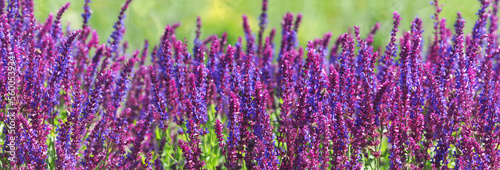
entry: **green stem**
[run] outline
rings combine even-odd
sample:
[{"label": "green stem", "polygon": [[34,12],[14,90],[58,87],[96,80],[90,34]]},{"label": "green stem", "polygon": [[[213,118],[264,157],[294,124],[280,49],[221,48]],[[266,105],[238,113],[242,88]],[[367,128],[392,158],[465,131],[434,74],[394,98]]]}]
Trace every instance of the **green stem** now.
[{"label": "green stem", "polygon": [[381,159],[382,154],[381,151],[383,136],[383,126],[384,125],[380,124],[380,131],[379,129],[380,133],[380,144],[376,147],[376,151],[380,151],[379,156],[377,159],[377,167],[379,170],[381,169],[380,165]]}]

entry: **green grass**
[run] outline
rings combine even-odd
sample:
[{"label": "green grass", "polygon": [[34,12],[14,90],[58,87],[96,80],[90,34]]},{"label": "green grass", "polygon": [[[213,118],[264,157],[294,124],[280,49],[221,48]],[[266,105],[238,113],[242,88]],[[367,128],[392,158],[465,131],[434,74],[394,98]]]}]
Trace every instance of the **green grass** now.
[{"label": "green grass", "polygon": [[[325,33],[331,31],[335,37],[346,32],[354,26],[360,26],[362,35],[366,35],[371,27],[378,21],[381,25],[380,32],[376,35],[374,44],[383,48],[389,39],[389,35],[392,25],[392,11],[398,11],[402,18],[400,30],[407,31],[410,27],[410,23],[417,15],[423,19],[425,33],[424,38],[428,40],[433,31],[432,27],[434,20],[430,17],[434,12],[434,8],[429,4],[429,0],[379,0],[375,1],[363,0],[269,0],[269,21],[268,28],[277,28],[278,34],[280,33],[282,16],[288,11],[295,13],[303,13],[303,23],[299,31],[299,41],[301,46],[317,37],[321,37]],[[240,0],[136,0],[131,3],[126,20],[127,30],[125,38],[131,46],[130,50],[141,48],[145,39],[149,39],[154,46],[163,32],[165,25],[181,22],[182,26],[178,30],[177,38],[185,38],[191,43],[194,38],[196,16],[201,16],[203,24],[202,37],[228,32],[228,41],[233,45],[239,36],[243,36],[241,17],[244,13],[248,15],[252,30],[256,32],[258,28],[258,18],[261,12],[261,0],[248,1]],[[124,0],[94,0],[90,5],[93,12],[90,24],[99,34],[101,43],[105,43],[111,33],[119,11]],[[63,25],[69,22],[73,28],[81,27],[81,14],[83,10],[83,0],[35,0],[35,16],[38,20],[43,22],[50,12],[55,14],[64,3],[69,1],[72,5],[62,18]],[[462,12],[467,22],[465,32],[469,32],[477,19],[476,13],[479,7],[477,0],[458,1],[454,0],[442,0],[441,3],[445,4],[441,16],[447,18],[447,25],[451,28],[455,21],[457,12]],[[279,35],[276,40],[280,40]]]}]

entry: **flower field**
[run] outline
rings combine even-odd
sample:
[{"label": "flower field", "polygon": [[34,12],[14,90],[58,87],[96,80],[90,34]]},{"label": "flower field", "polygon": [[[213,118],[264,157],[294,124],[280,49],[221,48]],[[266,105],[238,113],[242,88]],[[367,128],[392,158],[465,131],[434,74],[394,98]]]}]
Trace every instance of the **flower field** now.
[{"label": "flower field", "polygon": [[[302,14],[283,13],[281,28],[268,28],[268,0],[256,1],[262,5],[258,22],[253,22],[244,14],[240,20],[242,33],[234,32],[202,36],[204,16],[197,17],[194,41],[188,42],[187,38],[175,36],[181,22],[165,25],[163,36],[141,42],[143,47],[135,50],[124,37],[126,12],[133,4],[132,0],[125,0],[114,24],[114,30],[105,42],[100,41],[99,35],[89,22],[93,15],[89,0],[84,0],[82,25],[75,28],[67,27],[60,20],[69,7],[69,2],[43,21],[35,20],[34,2],[30,0],[0,0],[0,117],[1,169],[258,169],[500,169],[500,47],[498,41],[498,0],[481,0],[475,22],[471,32],[464,32],[466,21],[459,12],[451,21],[441,16],[442,5],[436,0],[430,4],[434,7],[432,37],[423,37],[423,18],[415,17],[409,25],[400,25],[402,15],[394,11],[389,43],[382,46],[374,46],[374,37],[381,27],[378,23],[369,28],[352,27],[346,34],[334,35],[330,32],[308,42],[306,46],[299,46],[298,34],[304,19]],[[240,36],[235,44],[228,43],[228,36]]]}]

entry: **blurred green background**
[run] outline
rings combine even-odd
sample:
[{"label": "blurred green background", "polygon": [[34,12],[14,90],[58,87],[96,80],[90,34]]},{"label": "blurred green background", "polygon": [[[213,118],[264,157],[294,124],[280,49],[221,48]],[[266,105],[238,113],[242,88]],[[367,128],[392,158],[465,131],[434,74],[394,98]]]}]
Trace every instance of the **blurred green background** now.
[{"label": "blurred green background", "polygon": [[[400,30],[407,31],[410,27],[410,22],[417,16],[422,17],[425,31],[423,36],[427,41],[433,32],[432,28],[434,20],[430,17],[435,11],[429,0],[269,0],[269,8],[268,13],[269,19],[268,28],[277,28],[278,36],[281,30],[280,24],[283,15],[288,11],[295,13],[301,12],[303,16],[303,21],[299,31],[299,42],[302,47],[310,40],[321,36],[327,32],[332,32],[335,38],[354,26],[360,26],[362,35],[365,36],[376,22],[380,22],[381,28],[375,38],[375,46],[385,46],[389,39],[389,35],[392,25],[392,11],[398,11],[402,18]],[[133,49],[141,48],[145,39],[149,40],[153,45],[157,44],[165,25],[179,22],[183,23],[176,33],[178,38],[185,38],[192,43],[194,36],[196,16],[200,16],[203,24],[202,31],[203,38],[213,34],[220,35],[224,32],[228,32],[228,41],[233,45],[238,37],[243,35],[241,15],[245,14],[249,17],[250,25],[255,34],[258,29],[258,18],[261,12],[261,0],[134,0],[129,9],[125,21],[127,28],[125,38]],[[89,23],[99,34],[101,43],[105,42],[113,30],[113,25],[116,21],[120,9],[125,0],[94,0],[90,5],[93,13]],[[63,24],[70,23],[72,28],[80,28],[82,24],[83,0],[35,0],[35,15],[39,22],[44,22],[50,12],[55,14],[65,2],[70,2],[71,6],[61,19]],[[440,3],[444,4],[441,16],[447,18],[447,25],[452,28],[456,18],[456,13],[461,11],[466,21],[466,33],[470,32],[477,18],[476,14],[480,3],[476,0],[441,0]]]}]

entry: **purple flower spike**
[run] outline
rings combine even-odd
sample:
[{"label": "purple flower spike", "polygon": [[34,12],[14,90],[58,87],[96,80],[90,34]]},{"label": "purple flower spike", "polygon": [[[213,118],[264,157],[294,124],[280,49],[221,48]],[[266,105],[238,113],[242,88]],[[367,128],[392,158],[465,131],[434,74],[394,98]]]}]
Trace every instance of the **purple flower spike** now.
[{"label": "purple flower spike", "polygon": [[246,55],[249,56],[254,55],[255,49],[255,41],[251,31],[250,27],[248,23],[248,19],[246,15],[243,15],[243,26],[245,34],[245,36],[247,43]]},{"label": "purple flower spike", "polygon": [[60,21],[62,16],[67,9],[69,8],[70,4],[71,3],[67,3],[61,7],[58,12],[56,16],[56,18],[52,27],[52,35],[54,39],[58,40],[61,34],[62,34]]},{"label": "purple flower spike", "polygon": [[240,162],[238,160],[240,156],[238,152],[238,145],[240,138],[241,115],[240,110],[240,101],[239,99],[234,92],[231,91],[229,95],[230,97],[230,102],[229,111],[227,115],[228,119],[227,126],[229,134],[228,134],[226,146],[226,160],[225,167],[229,169],[240,168],[241,168],[241,165],[237,162]]},{"label": "purple flower spike", "polygon": [[376,33],[380,28],[380,23],[377,22],[371,29],[371,30],[366,39],[367,45],[370,46],[372,45],[374,36]]},{"label": "purple flower spike", "polygon": [[126,1],[121,8],[120,13],[119,13],[117,22],[113,26],[115,30],[112,33],[110,37],[112,39],[108,39],[108,44],[110,44],[111,50],[112,54],[113,52],[112,59],[114,60],[120,55],[119,50],[119,46],[122,40],[122,37],[125,31],[124,21],[123,21],[125,17],[125,12],[128,8],[132,0],[126,0]]},{"label": "purple flower spike", "polygon": [[380,58],[382,59],[378,62],[380,63],[380,68],[379,66],[380,71],[378,77],[379,81],[390,81],[389,78],[389,70],[392,65],[392,61],[394,57],[396,57],[397,50],[396,37],[401,18],[398,12],[393,12],[394,18],[394,26],[391,32],[391,38],[389,43],[386,47],[386,49],[385,54]]},{"label": "purple flower spike", "polygon": [[85,0],[85,3],[83,9],[84,9],[84,13],[82,14],[83,22],[82,29],[84,29],[88,27],[88,22],[92,14],[92,12],[89,6],[90,0]]},{"label": "purple flower spike", "polygon": [[[259,56],[262,54],[263,46],[262,47],[263,34],[267,26],[268,20],[267,12],[268,6],[268,0],[263,0],[262,3],[262,12],[260,16],[259,17],[259,21],[260,19],[259,25],[258,40],[257,39],[258,44],[257,51],[257,55]],[[272,43],[272,40],[271,41]]]}]

